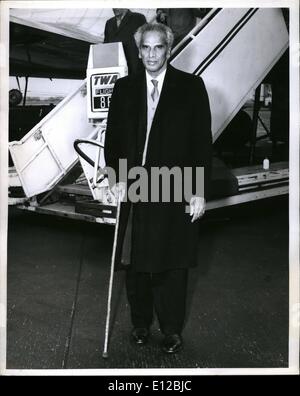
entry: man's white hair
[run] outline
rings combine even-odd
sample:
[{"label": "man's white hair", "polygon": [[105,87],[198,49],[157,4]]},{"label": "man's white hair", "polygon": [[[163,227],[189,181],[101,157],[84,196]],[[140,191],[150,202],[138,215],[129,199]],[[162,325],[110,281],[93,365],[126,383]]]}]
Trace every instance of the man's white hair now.
[{"label": "man's white hair", "polygon": [[171,50],[174,40],[174,35],[171,29],[167,26],[161,23],[146,23],[138,28],[134,35],[134,37],[137,47],[140,48],[141,46],[143,35],[147,32],[156,32],[161,34],[165,39],[166,44],[169,50],[170,48]]}]

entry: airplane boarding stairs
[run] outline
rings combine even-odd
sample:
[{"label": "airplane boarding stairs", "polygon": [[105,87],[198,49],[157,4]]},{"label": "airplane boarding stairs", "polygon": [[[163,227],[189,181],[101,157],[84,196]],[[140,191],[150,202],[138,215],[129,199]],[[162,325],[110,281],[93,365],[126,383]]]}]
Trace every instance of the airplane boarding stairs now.
[{"label": "airplane boarding stairs", "polygon": [[212,10],[183,40],[174,50],[170,63],[175,67],[186,72],[201,76],[207,86],[212,115],[212,129],[214,142],[245,103],[253,90],[257,87],[283,54],[288,47],[289,37],[281,10],[277,8],[260,8],[241,9],[220,9]]},{"label": "airplane boarding stairs", "polygon": [[[170,63],[176,68],[202,77],[208,92],[212,115],[212,133],[214,142],[248,99],[251,93],[261,82],[288,47],[289,37],[282,13],[280,8],[240,9],[214,9],[173,49]],[[57,186],[79,160],[73,148],[73,142],[77,139],[94,138],[106,125],[89,123],[85,103],[86,99],[82,93],[83,85],[66,98],[22,139],[9,144],[10,151],[19,179],[27,198],[34,198],[41,193],[53,190],[55,186],[61,191],[91,196],[91,192],[80,186]],[[253,181],[259,181],[257,185],[261,192],[248,192],[242,197],[210,203],[211,208],[276,195],[286,194],[288,190],[288,175],[287,164],[274,165],[269,173],[259,169],[245,171],[249,176],[249,186],[254,186]],[[247,180],[239,169],[236,176],[242,192],[247,186]],[[270,179],[274,189],[268,187],[266,192],[261,189]],[[38,205],[23,205],[23,209],[38,210]],[[101,218],[97,220],[86,218],[86,220],[102,222]],[[78,218],[73,209],[71,217]],[[57,207],[51,207],[57,212]],[[180,95],[180,86],[177,93]]]}]

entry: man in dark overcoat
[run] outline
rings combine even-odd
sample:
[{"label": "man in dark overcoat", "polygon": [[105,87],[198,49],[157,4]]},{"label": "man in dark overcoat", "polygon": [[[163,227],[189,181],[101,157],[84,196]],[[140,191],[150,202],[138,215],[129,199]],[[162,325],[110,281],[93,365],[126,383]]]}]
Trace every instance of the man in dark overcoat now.
[{"label": "man in dark overcoat", "polygon": [[146,19],[144,15],[139,13],[132,12],[128,9],[122,9],[114,8],[113,11],[115,16],[111,18],[107,21],[105,25],[104,36],[104,43],[122,42],[126,59],[127,60],[128,70],[129,74],[137,72],[142,69],[142,64],[138,56],[138,50],[134,38],[134,34],[137,29],[141,26],[146,23]]},{"label": "man in dark overcoat", "polygon": [[[133,202],[129,199],[122,203],[118,239],[117,260],[122,261],[129,257],[131,263],[127,266],[126,275],[127,295],[131,310],[131,317],[133,325],[132,338],[138,345],[147,342],[155,308],[161,330],[165,337],[162,344],[163,351],[167,353],[177,352],[182,346],[182,331],[184,323],[188,268],[196,265],[197,253],[198,224],[194,221],[203,215],[205,210],[205,196],[190,195],[188,202],[183,199],[179,202],[171,192],[169,202],[164,202],[160,193],[159,202],[151,202],[151,192],[150,173],[152,169],[166,167],[170,169],[177,167],[181,170],[188,167],[195,171],[196,167],[204,167],[204,191],[206,196],[208,191],[211,163],[212,144],[211,135],[211,117],[208,96],[202,79],[174,68],[168,64],[173,38],[172,29],[162,24],[145,24],[136,32],[135,36],[140,56],[145,67],[143,72],[117,80],[112,96],[107,125],[105,145],[105,153],[106,165],[116,170],[116,184],[110,183],[113,193],[122,199],[129,191],[135,181],[126,179],[119,169],[119,159],[126,159],[128,170],[141,165],[149,174],[148,185],[149,193],[147,202]],[[194,172],[191,181],[194,186],[196,181]]]}]

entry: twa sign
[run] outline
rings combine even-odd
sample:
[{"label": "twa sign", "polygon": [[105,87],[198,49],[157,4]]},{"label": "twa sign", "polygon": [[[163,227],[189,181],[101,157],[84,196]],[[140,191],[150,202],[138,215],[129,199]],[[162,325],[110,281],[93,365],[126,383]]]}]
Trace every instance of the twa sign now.
[{"label": "twa sign", "polygon": [[115,83],[116,81],[120,76],[118,73],[113,73],[109,74],[105,74],[93,76],[93,84],[95,87],[98,86],[102,86],[111,85]]},{"label": "twa sign", "polygon": [[114,85],[116,81],[121,75],[117,73],[112,73],[110,74],[102,74],[92,75],[91,78],[92,110],[93,112],[98,111],[103,112],[103,111],[107,112],[109,108],[110,102],[111,97]]},{"label": "twa sign", "polygon": [[107,117],[108,112],[110,104],[111,96],[113,91],[114,85],[118,78],[125,76],[125,71],[123,67],[114,67],[112,68],[92,69],[88,69],[87,72],[88,96],[89,100],[88,117],[92,119],[102,119]]}]

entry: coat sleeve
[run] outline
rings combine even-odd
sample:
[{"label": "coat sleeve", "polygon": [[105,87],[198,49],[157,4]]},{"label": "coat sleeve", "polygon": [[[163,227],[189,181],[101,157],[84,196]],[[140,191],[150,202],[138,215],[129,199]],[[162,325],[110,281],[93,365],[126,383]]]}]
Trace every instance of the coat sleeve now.
[{"label": "coat sleeve", "polygon": [[[213,152],[211,126],[211,114],[208,95],[203,79],[198,77],[195,86],[195,96],[193,102],[194,106],[193,111],[193,130],[191,152],[191,156],[193,159],[193,165],[204,168],[204,180],[202,180],[204,188],[204,197],[209,200],[210,193],[211,177],[212,155]],[[196,184],[195,172],[193,172],[193,186],[195,191],[195,182]]]}]

